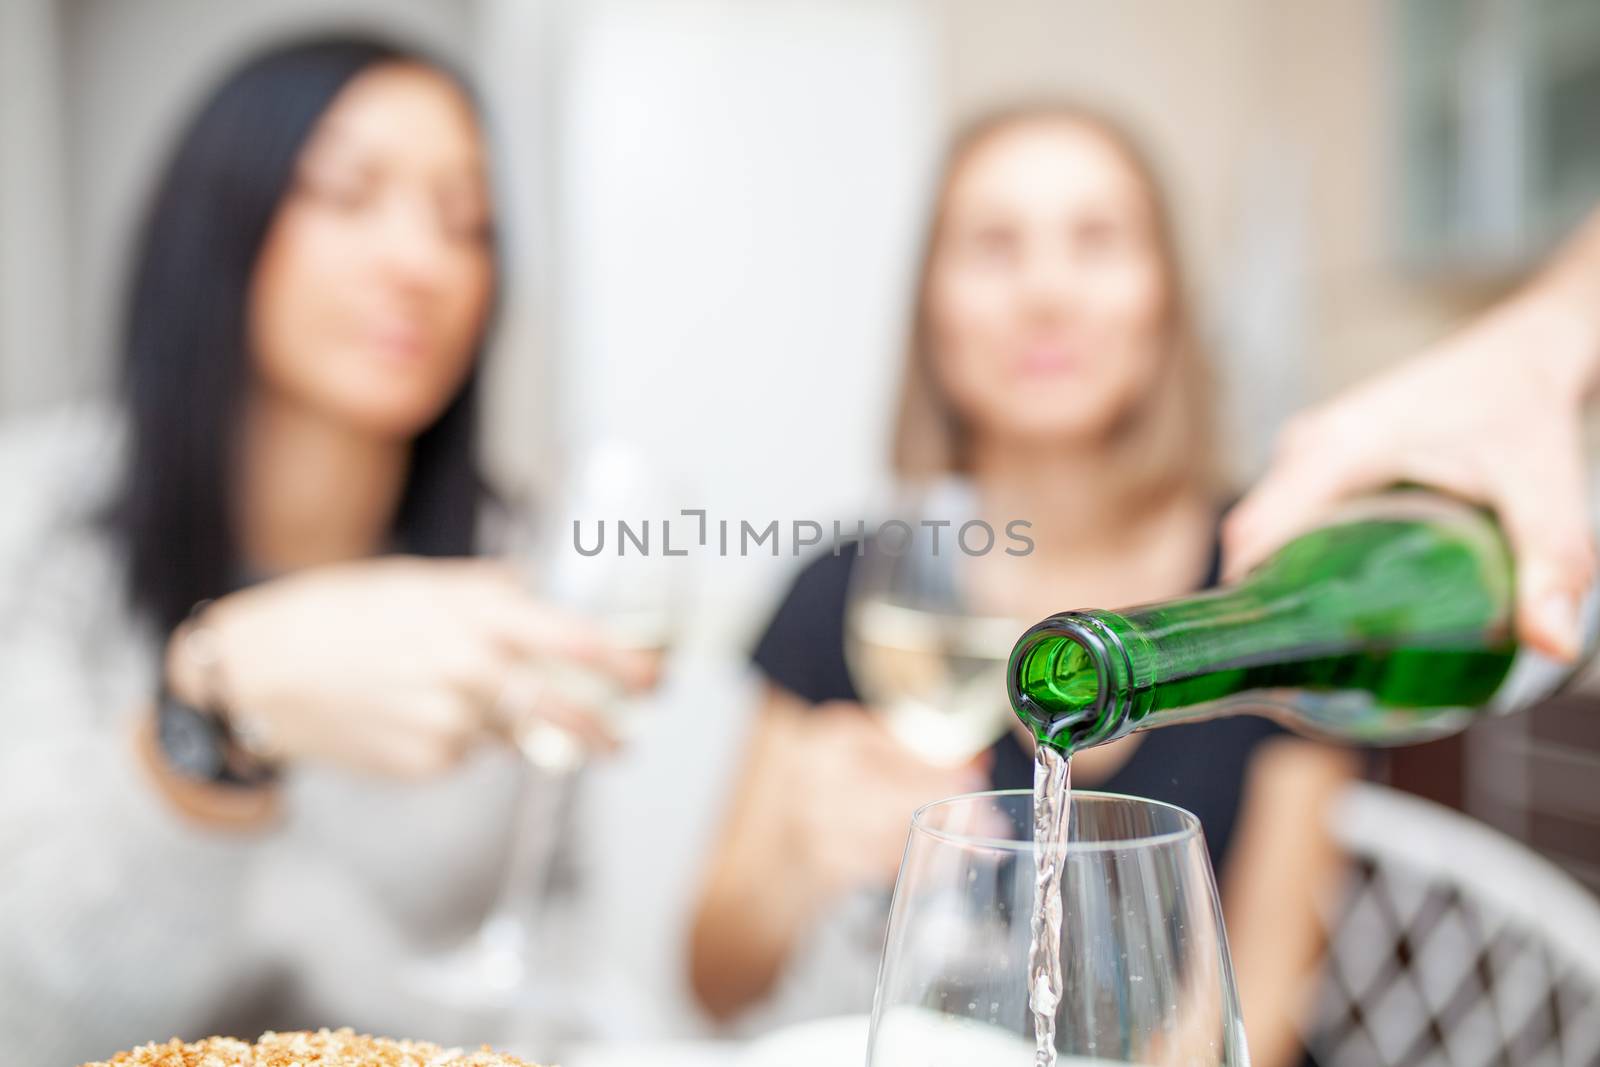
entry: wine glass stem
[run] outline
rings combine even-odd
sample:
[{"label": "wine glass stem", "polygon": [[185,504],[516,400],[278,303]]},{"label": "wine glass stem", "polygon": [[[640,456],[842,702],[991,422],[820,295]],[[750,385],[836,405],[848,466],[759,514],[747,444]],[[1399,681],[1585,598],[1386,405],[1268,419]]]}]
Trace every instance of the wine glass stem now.
[{"label": "wine glass stem", "polygon": [[551,860],[555,853],[560,830],[572,791],[573,770],[545,771],[526,768],[521,777],[511,823],[506,860],[499,889],[483,925],[483,936],[498,951],[518,960],[525,972],[526,953],[549,881]]}]

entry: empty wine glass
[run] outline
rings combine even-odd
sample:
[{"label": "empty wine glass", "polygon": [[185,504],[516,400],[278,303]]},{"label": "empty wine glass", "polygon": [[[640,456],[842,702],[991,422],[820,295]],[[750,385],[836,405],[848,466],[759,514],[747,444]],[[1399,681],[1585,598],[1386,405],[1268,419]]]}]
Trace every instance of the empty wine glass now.
[{"label": "empty wine glass", "polygon": [[[1247,1067],[1248,1057],[1215,885],[1197,818],[1179,808],[1132,797],[1074,791],[1062,892],[1062,990],[1056,1013],[1056,1044],[1060,1067],[1129,1063],[1182,1067]],[[1029,1002],[1030,947],[1035,875],[1031,793],[1011,791],[974,794],[929,804],[916,813],[896,887],[872,1016],[867,1067],[956,1067],[1034,1063],[1035,1041]]]},{"label": "empty wine glass", "polygon": [[1006,702],[1005,667],[1014,642],[1026,626],[1017,619],[978,609],[969,593],[971,553],[984,546],[985,538],[977,529],[976,497],[969,482],[946,478],[909,495],[896,520],[884,523],[852,570],[846,619],[846,654],[853,681],[868,706],[906,748],[932,764],[956,765],[974,758],[1001,737],[1014,721]]}]

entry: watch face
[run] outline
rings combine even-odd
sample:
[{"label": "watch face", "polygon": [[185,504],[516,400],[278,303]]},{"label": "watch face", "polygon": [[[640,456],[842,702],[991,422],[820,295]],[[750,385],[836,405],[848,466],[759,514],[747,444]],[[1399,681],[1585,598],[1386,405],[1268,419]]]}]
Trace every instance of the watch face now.
[{"label": "watch face", "polygon": [[168,697],[161,702],[158,729],[161,746],[171,766],[186,777],[215,781],[221,777],[226,762],[225,739],[220,725],[204,713]]}]

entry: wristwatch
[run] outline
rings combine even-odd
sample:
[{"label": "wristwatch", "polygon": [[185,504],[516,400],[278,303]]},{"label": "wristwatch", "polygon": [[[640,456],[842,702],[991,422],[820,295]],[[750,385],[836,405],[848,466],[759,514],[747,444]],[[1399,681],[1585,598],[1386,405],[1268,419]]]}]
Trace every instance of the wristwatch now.
[{"label": "wristwatch", "polygon": [[220,683],[220,657],[216,654],[215,637],[200,615],[209,602],[200,603],[174,633],[173,640],[202,673],[205,704],[190,704],[172,692],[164,670],[156,704],[156,736],[168,767],[186,779],[228,787],[257,788],[271,784],[279,775],[278,764],[258,731],[244,730],[224,709],[228,703],[221,698],[224,688]]}]

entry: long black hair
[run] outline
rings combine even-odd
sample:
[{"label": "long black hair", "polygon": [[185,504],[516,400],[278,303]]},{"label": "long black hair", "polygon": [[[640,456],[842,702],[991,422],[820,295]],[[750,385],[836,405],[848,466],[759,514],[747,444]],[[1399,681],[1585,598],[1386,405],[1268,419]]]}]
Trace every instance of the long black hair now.
[{"label": "long black hair", "polygon": [[[398,62],[421,63],[448,75],[472,98],[463,80],[442,64],[408,49],[363,37],[322,38],[276,47],[243,64],[210,95],[181,136],[151,200],[136,253],[125,315],[122,389],[129,433],[126,474],[110,513],[111,527],[126,551],[128,591],[134,610],[165,631],[180,623],[197,602],[232,590],[244,576],[235,492],[241,418],[252,371],[246,336],[247,293],[263,241],[294,176],[297,158],[318,120],[347,82],[372,66]],[[440,417],[413,441],[408,477],[390,536],[395,547],[424,556],[470,554],[485,490],[477,458],[475,370]]]}]

